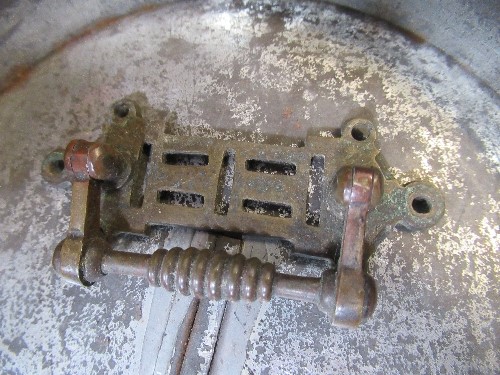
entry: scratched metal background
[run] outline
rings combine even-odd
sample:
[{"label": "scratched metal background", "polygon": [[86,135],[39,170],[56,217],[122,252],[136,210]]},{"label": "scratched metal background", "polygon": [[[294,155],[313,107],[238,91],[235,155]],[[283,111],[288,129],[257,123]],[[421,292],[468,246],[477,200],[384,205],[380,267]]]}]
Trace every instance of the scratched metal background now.
[{"label": "scratched metal background", "polygon": [[[458,56],[456,61],[473,64],[476,58],[482,62],[467,69],[431,45],[410,37],[380,21],[322,3],[189,2],[144,9],[127,17],[104,22],[47,55],[60,35],[68,37],[102,15],[110,16],[127,12],[139,3],[133,1],[83,8],[77,18],[78,5],[45,0],[36,6],[31,2],[3,5],[5,11],[29,12],[23,22],[2,29],[0,119],[0,369],[7,374],[62,373],[162,374],[180,372],[186,374],[479,373],[499,373],[499,193],[499,147],[498,50],[494,48],[489,64],[479,57],[489,52],[479,45],[475,54]],[[187,348],[180,357],[175,342],[184,334],[178,330],[192,300],[145,287],[144,281],[111,277],[89,290],[63,283],[50,269],[51,250],[65,234],[69,211],[69,185],[54,187],[42,182],[39,171],[44,154],[76,137],[92,138],[98,135],[112,102],[135,91],[145,94],[153,106],[177,111],[180,134],[223,136],[225,128],[237,129],[257,141],[299,142],[312,127],[323,129],[325,137],[351,115],[365,112],[377,118],[381,147],[395,174],[404,181],[427,176],[446,194],[447,213],[439,225],[424,233],[393,232],[378,248],[368,265],[379,285],[379,304],[373,319],[355,332],[331,327],[321,313],[307,304],[282,300],[245,305],[200,302]],[[184,229],[171,228],[155,232],[150,241],[139,243],[124,239],[116,244],[117,248],[148,252],[159,246],[213,246],[257,256],[275,262],[280,270],[315,275],[325,266],[317,261],[307,266],[288,259],[286,247],[278,241],[247,239],[241,242]],[[26,37],[31,13],[42,18],[32,24],[40,29],[39,39]],[[18,63],[38,63],[31,69],[18,69],[15,78],[5,73]]]}]

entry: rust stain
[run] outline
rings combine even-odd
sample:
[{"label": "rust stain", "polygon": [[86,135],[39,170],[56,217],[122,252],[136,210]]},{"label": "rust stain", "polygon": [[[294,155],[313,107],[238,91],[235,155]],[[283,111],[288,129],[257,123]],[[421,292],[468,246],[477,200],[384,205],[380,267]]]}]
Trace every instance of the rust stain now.
[{"label": "rust stain", "polygon": [[18,65],[13,67],[9,73],[6,81],[0,88],[0,96],[18,86],[20,83],[24,82],[29,78],[31,74],[33,69],[33,65]]},{"label": "rust stain", "polygon": [[282,112],[282,117],[285,119],[289,119],[293,113],[293,109],[290,107],[285,107]]},{"label": "rust stain", "polygon": [[55,45],[55,46],[49,53],[35,61],[29,65],[18,65],[13,67],[10,71],[4,83],[0,83],[0,96],[18,88],[28,80],[36,66],[47,60],[54,55],[62,51],[68,47],[77,43],[107,28],[120,22],[125,19],[134,17],[156,10],[164,5],[146,5],[133,10],[129,13],[100,20],[84,28],[81,32],[74,36]]}]

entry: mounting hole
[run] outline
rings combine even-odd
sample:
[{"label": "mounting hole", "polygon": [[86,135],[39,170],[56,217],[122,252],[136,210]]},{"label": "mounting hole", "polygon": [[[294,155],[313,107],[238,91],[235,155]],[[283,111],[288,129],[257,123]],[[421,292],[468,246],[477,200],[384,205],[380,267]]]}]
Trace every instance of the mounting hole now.
[{"label": "mounting hole", "polygon": [[51,164],[51,169],[54,174],[58,174],[62,173],[65,167],[64,162],[64,160],[58,159],[59,160],[54,160]]},{"label": "mounting hole", "polygon": [[427,198],[423,197],[415,197],[412,201],[411,205],[413,210],[417,213],[420,214],[427,214],[431,212],[432,206],[430,202]]},{"label": "mounting hole", "polygon": [[58,183],[64,179],[64,171],[65,167],[64,162],[64,151],[60,150],[52,151],[43,161],[42,166],[42,176],[46,181],[54,183]]},{"label": "mounting hole", "polygon": [[353,127],[351,131],[351,135],[355,140],[359,141],[363,141],[367,140],[370,136],[371,134],[372,128],[371,124],[367,123],[361,123],[354,126]]},{"label": "mounting hole", "polygon": [[405,211],[403,215],[402,219],[399,223],[403,227],[411,231],[428,228],[436,224],[444,214],[445,210],[445,202],[444,197],[438,189],[433,185],[427,182],[421,181],[414,181],[404,186],[405,191],[404,200],[398,204],[404,204]]},{"label": "mounting hole", "polygon": [[114,109],[114,114],[118,117],[122,118],[126,117],[129,113],[129,108],[127,104],[122,102],[120,103],[115,104]]}]

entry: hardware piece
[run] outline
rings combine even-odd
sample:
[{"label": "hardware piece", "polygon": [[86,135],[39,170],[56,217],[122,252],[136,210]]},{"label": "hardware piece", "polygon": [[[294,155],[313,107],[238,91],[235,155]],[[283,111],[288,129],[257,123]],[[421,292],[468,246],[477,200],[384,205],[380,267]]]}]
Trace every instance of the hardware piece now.
[{"label": "hardware piece", "polygon": [[[173,118],[150,108],[141,96],[124,99],[114,105],[112,121],[98,141],[72,140],[64,151],[57,150],[48,155],[42,166],[42,174],[48,182],[72,181],[72,200],[70,226],[67,237],[57,246],[53,259],[54,269],[68,280],[88,286],[107,274],[131,275],[146,278],[151,285],[202,298],[252,301],[256,299],[267,300],[274,296],[315,303],[336,326],[356,327],[374,312],[377,296],[375,282],[365,271],[363,262],[388,229],[398,225],[414,231],[433,226],[444,214],[444,201],[438,190],[427,182],[413,182],[405,186],[399,185],[384,168],[375,140],[376,132],[374,124],[366,119],[354,119],[345,124],[340,137],[309,136],[302,148],[173,135],[169,133]],[[124,232],[147,236],[148,227],[178,225],[218,232],[276,237],[289,241],[298,255],[338,258],[336,269],[325,270],[320,278],[303,277],[278,273],[272,264],[251,258],[203,249],[161,249],[150,255],[114,251],[109,244],[109,238]]]}]

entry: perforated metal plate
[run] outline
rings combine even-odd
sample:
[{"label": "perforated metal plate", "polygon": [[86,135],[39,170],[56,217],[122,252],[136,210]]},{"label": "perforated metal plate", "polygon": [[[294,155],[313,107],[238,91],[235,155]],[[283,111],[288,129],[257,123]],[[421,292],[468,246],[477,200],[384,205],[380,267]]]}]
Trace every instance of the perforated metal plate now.
[{"label": "perforated metal plate", "polygon": [[[132,176],[127,184],[118,191],[111,189],[105,193],[105,202],[102,214],[104,225],[110,235],[116,232],[145,233],[150,226],[176,225],[232,234],[250,234],[279,238],[292,242],[296,253],[317,256],[332,255],[341,246],[345,209],[342,200],[335,196],[335,180],[337,172],[343,167],[352,166],[381,168],[383,161],[376,143],[376,127],[369,119],[354,119],[347,122],[337,137],[308,136],[303,144],[295,147],[168,134],[169,121],[158,121],[159,113],[148,106],[143,96],[137,95],[116,103],[111,109],[114,114],[111,124],[105,127],[103,141],[129,157],[133,166]],[[390,178],[387,169],[383,168],[386,175],[382,202],[369,214],[366,241],[371,245],[386,228],[399,224],[409,229],[421,229],[434,225],[444,212],[444,202],[440,192],[429,183],[415,182],[403,187]]]}]

